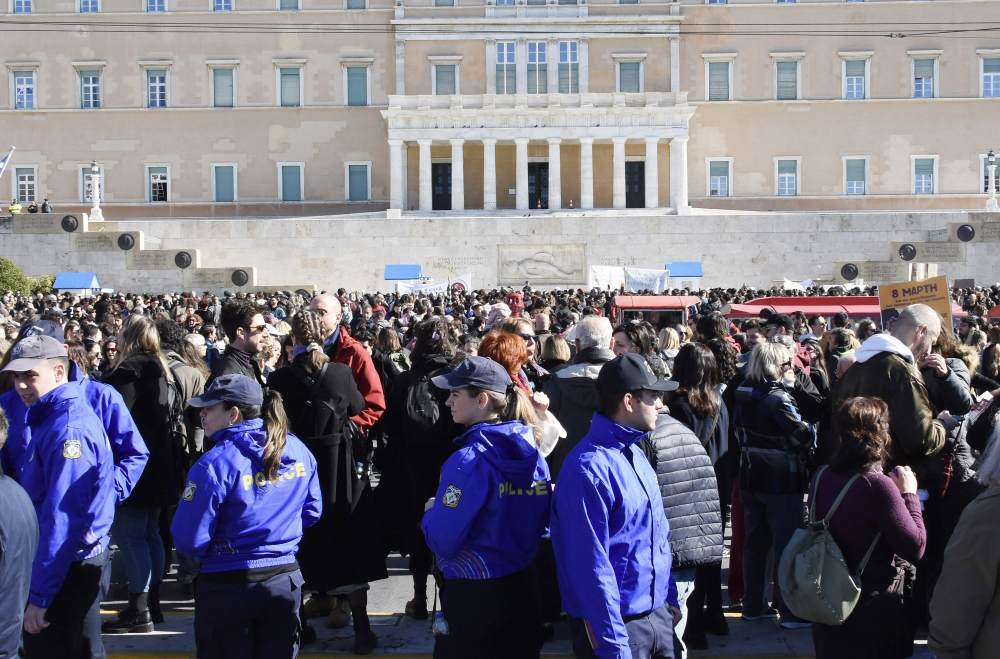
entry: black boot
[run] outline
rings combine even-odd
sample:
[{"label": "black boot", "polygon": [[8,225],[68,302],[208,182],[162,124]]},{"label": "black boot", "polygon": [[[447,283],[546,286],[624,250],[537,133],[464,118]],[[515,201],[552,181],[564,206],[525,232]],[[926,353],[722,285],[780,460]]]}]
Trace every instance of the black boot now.
[{"label": "black boot", "polygon": [[378,640],[371,628],[367,612],[367,591],[362,590],[351,593],[347,598],[350,604],[354,623],[353,627],[355,634],[354,655],[370,655],[378,645]]},{"label": "black boot", "polygon": [[129,606],[120,612],[117,619],[105,622],[102,626],[102,634],[150,633],[155,629],[148,608],[148,593],[129,593]]},{"label": "black boot", "polygon": [[160,601],[160,584],[155,584],[150,586],[148,601],[148,608],[153,623],[159,624],[164,622],[164,618],[161,610]]}]

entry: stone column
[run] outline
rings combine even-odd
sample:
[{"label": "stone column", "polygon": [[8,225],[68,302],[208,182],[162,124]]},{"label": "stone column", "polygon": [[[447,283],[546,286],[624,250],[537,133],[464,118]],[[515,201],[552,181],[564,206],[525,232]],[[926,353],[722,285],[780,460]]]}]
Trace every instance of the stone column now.
[{"label": "stone column", "polygon": [[670,36],[670,62],[671,66],[670,89],[671,93],[680,91],[680,44],[678,36]]},{"label": "stone column", "polygon": [[396,85],[395,87],[397,95],[405,95],[405,40],[397,39],[395,42],[395,67]]},{"label": "stone column", "polygon": [[515,208],[518,210],[527,210],[529,205],[528,184],[528,162],[527,149],[529,138],[515,138],[516,152],[516,191]]},{"label": "stone column", "polygon": [[626,205],[625,157],[625,143],[628,138],[622,137],[613,137],[613,209],[624,209]]},{"label": "stone column", "polygon": [[452,147],[451,168],[451,177],[452,181],[451,190],[451,210],[464,210],[464,155],[463,151],[464,139],[451,139],[450,142]]},{"label": "stone column", "polygon": [[658,172],[658,137],[645,137],[646,149],[646,157],[644,169],[645,175],[645,208],[655,208],[659,207],[658,183],[659,179]]},{"label": "stone column", "polygon": [[403,173],[403,155],[402,148],[403,144],[402,140],[391,139],[388,141],[390,149],[390,199],[389,208],[403,210],[404,203],[403,198],[403,188],[405,184]]},{"label": "stone column", "polygon": [[549,160],[548,165],[548,206],[550,210],[558,210],[562,207],[561,196],[561,138],[548,138],[549,152],[548,156]]},{"label": "stone column", "polygon": [[586,137],[580,138],[581,148],[581,188],[580,209],[594,209],[593,188],[593,146],[594,138]]},{"label": "stone column", "polygon": [[578,41],[578,70],[579,92],[582,94],[589,93],[589,38],[580,38]]},{"label": "stone column", "polygon": [[482,140],[484,148],[484,210],[497,210],[497,205],[496,171],[495,148],[497,140],[492,138],[486,138]]},{"label": "stone column", "polygon": [[432,188],[431,147],[432,140],[427,138],[422,138],[417,140],[419,148],[419,210],[424,211],[429,211],[433,209]]},{"label": "stone column", "polygon": [[527,94],[527,39],[520,38],[515,40],[515,58],[516,80],[516,94]]},{"label": "stone column", "polygon": [[689,138],[685,136],[680,136],[670,139],[670,171],[671,205],[679,216],[690,214],[690,207],[688,203],[687,143]]},{"label": "stone column", "polygon": [[485,39],[486,49],[486,94],[496,94],[496,39]]}]

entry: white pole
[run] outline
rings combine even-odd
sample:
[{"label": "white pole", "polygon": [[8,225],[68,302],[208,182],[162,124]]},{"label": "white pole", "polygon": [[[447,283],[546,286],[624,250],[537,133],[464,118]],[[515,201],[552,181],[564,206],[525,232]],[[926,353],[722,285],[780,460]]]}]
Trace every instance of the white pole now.
[{"label": "white pole", "polygon": [[988,188],[989,198],[987,202],[986,209],[987,212],[1000,212],[1000,208],[997,203],[996,198],[995,174],[996,168],[996,164],[991,164],[987,166],[988,170],[988,179],[989,177]]}]

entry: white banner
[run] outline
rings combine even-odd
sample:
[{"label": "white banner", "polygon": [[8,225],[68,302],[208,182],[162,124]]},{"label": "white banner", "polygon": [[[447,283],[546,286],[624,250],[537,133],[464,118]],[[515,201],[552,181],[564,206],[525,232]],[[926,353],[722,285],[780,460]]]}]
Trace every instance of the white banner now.
[{"label": "white banner", "polygon": [[661,293],[669,288],[670,273],[665,270],[626,268],[624,269],[626,288],[627,292],[638,292],[644,290],[650,290],[657,294]]},{"label": "white banner", "polygon": [[607,291],[609,287],[616,291],[625,281],[625,269],[621,267],[605,266],[590,266],[587,285],[588,290],[596,288],[602,291]]},{"label": "white banner", "polygon": [[438,282],[431,282],[426,284],[422,284],[412,281],[403,281],[397,282],[397,293],[404,294],[427,295],[445,293],[451,289],[456,288],[464,292],[470,291],[472,287],[472,274],[468,273],[461,276]]}]

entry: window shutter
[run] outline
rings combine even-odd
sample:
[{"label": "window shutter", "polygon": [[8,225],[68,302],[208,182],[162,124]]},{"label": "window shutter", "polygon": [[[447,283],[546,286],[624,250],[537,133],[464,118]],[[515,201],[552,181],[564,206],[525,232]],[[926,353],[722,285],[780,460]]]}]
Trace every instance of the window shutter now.
[{"label": "window shutter", "polygon": [[709,100],[714,101],[729,101],[729,74],[730,62],[709,62]]},{"label": "window shutter", "polygon": [[797,100],[797,62],[791,62],[777,62],[777,100]]},{"label": "window shutter", "polygon": [[626,93],[640,93],[639,77],[640,63],[636,62],[623,62],[619,64],[619,92]]},{"label": "window shutter", "polygon": [[797,166],[797,162],[794,160],[778,160],[778,174],[796,174]]},{"label": "window shutter", "polygon": [[214,95],[214,107],[233,107],[234,103],[233,76],[233,69],[213,69]]},{"label": "window shutter", "polygon": [[301,201],[300,192],[300,184],[301,168],[295,165],[289,166],[282,166],[282,201]]},{"label": "window shutter", "polygon": [[347,9],[358,10],[362,10],[366,8],[366,4],[365,0],[347,0]]},{"label": "window shutter", "polygon": [[454,0],[435,0],[435,6],[454,6]]},{"label": "window shutter", "polygon": [[368,102],[367,76],[368,72],[367,68],[363,67],[350,67],[346,69],[347,73],[347,77],[348,95],[347,104],[351,106],[366,106]]},{"label": "window shutter", "polygon": [[436,83],[436,95],[451,95],[456,93],[455,88],[455,65],[438,65],[435,67]]},{"label": "window shutter", "polygon": [[296,107],[300,105],[300,69],[296,68],[284,69],[280,69],[281,93],[281,106]]},{"label": "window shutter", "polygon": [[280,0],[280,10],[298,10],[299,8],[298,0]]},{"label": "window shutter", "polygon": [[865,74],[865,60],[850,60],[846,62],[846,75],[849,77],[863,77]]},{"label": "window shutter", "polygon": [[619,4],[625,5],[626,4],[638,4],[640,0],[619,0]]},{"label": "window shutter", "polygon": [[729,173],[729,163],[726,161],[710,161],[710,176],[716,177],[720,176],[724,176],[728,177]]},{"label": "window shutter", "polygon": [[215,202],[230,202],[234,201],[234,168],[231,166],[217,166],[215,169]]},{"label": "window shutter", "polygon": [[368,201],[368,181],[367,166],[363,165],[349,165],[349,199],[352,201]]},{"label": "window shutter", "polygon": [[914,76],[916,79],[925,78],[933,78],[934,60],[926,59],[922,60],[914,60]]},{"label": "window shutter", "polygon": [[933,166],[934,162],[933,159],[920,159],[915,159],[914,172],[916,176],[926,175],[929,176],[933,176]]},{"label": "window shutter", "polygon": [[983,59],[983,73],[1000,73],[1000,59]]},{"label": "window shutter", "polygon": [[853,182],[863,182],[865,179],[865,161],[862,159],[852,159],[846,161],[846,170],[847,180]]}]

